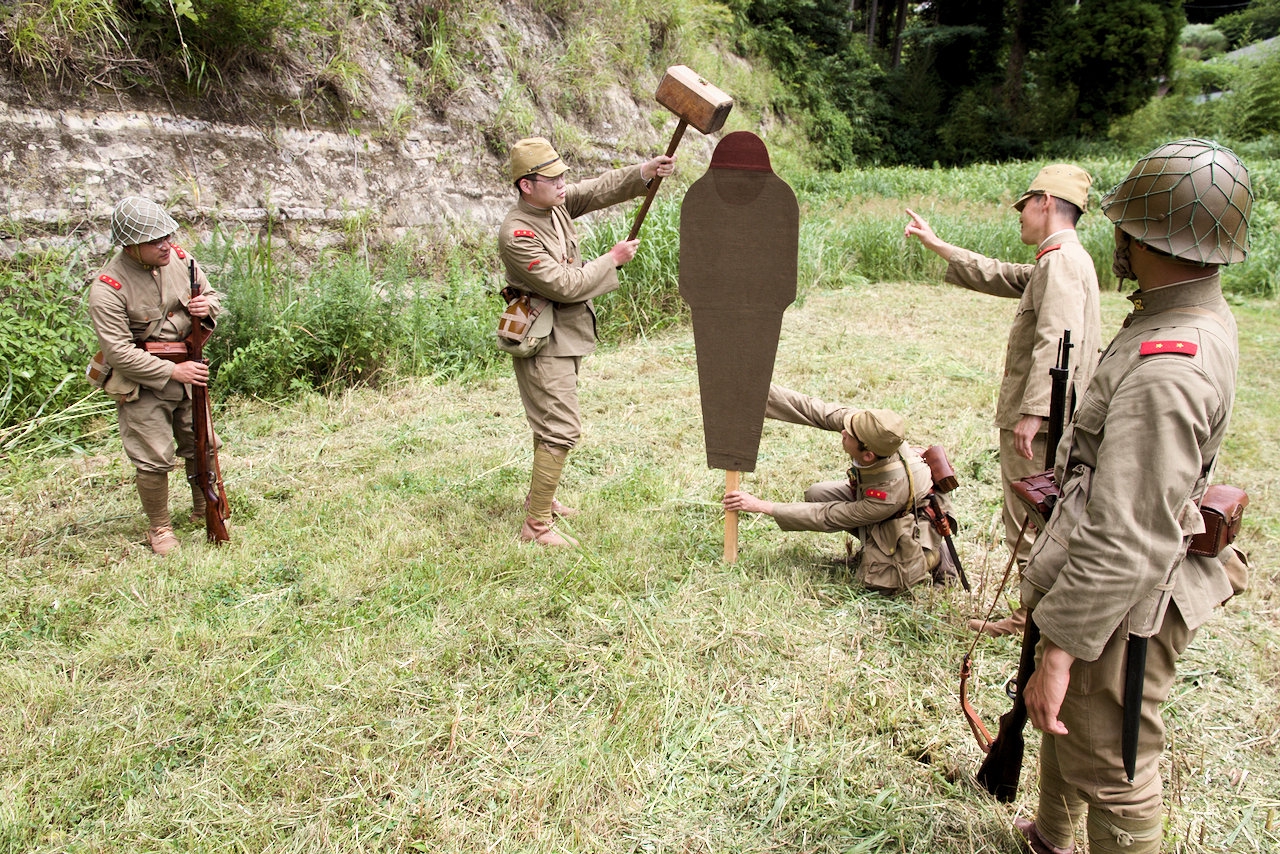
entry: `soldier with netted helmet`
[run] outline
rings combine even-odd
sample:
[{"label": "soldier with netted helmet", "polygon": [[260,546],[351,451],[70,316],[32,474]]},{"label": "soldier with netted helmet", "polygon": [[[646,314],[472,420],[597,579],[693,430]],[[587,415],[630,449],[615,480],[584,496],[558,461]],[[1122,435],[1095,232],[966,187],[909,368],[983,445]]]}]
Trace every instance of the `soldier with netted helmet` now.
[{"label": "soldier with netted helmet", "polygon": [[[909,209],[905,233],[947,261],[945,281],[980,293],[1019,300],[1006,347],[1004,367],[994,419],[999,432],[999,459],[1004,502],[1002,515],[1007,545],[1021,568],[1025,564],[1033,536],[1023,525],[1026,513],[1019,507],[1013,486],[1019,479],[1042,472],[1046,463],[1052,381],[1050,371],[1055,366],[1064,330],[1071,333],[1069,392],[1078,398],[1088,384],[1101,344],[1099,291],[1094,262],[1079,240],[1075,227],[1087,208],[1092,178],[1086,170],[1067,162],[1043,166],[1013,206],[1019,214],[1021,242],[1036,247],[1035,263],[1005,262],[940,240],[924,218]],[[969,628],[996,636],[1021,632],[1026,614],[1019,609],[1010,616],[997,621],[971,620]]]},{"label": "soldier with netted helmet", "polygon": [[[175,466],[175,455],[184,458],[188,478],[195,474],[195,446],[190,385],[207,385],[209,374],[207,366],[176,353],[161,355],[147,350],[148,343],[184,341],[197,321],[212,329],[220,308],[220,299],[198,265],[194,267],[200,295],[191,296],[189,253],[173,241],[179,226],[163,208],[146,198],[133,196],[122,199],[111,212],[111,240],[119,249],[91,281],[89,289],[89,314],[101,351],[97,370],[91,364],[90,377],[116,400],[118,420],[124,451],[136,470],[135,484],[149,525],[148,544],[161,557],[179,547],[169,510],[169,474]],[[204,517],[206,500],[198,487],[192,486],[193,517]]]},{"label": "soldier with netted helmet", "polygon": [[1223,559],[1186,553],[1190,536],[1205,529],[1198,504],[1212,478],[1232,412],[1238,359],[1237,329],[1219,282],[1219,267],[1245,259],[1252,199],[1248,171],[1234,153],[1207,139],[1183,139],[1153,149],[1102,201],[1102,211],[1115,225],[1114,271],[1121,280],[1136,279],[1132,310],[1104,353],[1058,449],[1056,473],[1062,492],[1046,529],[1034,542],[1021,586],[1022,599],[1041,634],[1036,668],[1024,692],[1031,723],[1043,731],[1037,816],[1015,822],[1034,852],[1075,851],[1074,828],[1084,815],[1091,854],[1148,854],[1162,850],[1162,783],[1158,767],[1165,741],[1160,709],[1175,681],[1175,663],[1212,610],[1234,593]]},{"label": "soldier with netted helmet", "polygon": [[[840,433],[841,446],[851,462],[846,479],[815,483],[807,489],[801,502],[777,503],[763,500],[742,489],[727,492],[721,501],[727,511],[754,512],[772,516],[783,531],[849,532],[859,540],[861,546],[854,559],[857,581],[880,593],[900,593],[916,585],[932,582],[940,585],[949,583],[959,574],[940,536],[927,517],[934,485],[929,464],[905,441],[906,425],[901,415],[888,409],[864,409],[828,402],[775,384],[770,387],[765,413],[768,418]],[[950,500],[940,492],[932,498],[937,510],[950,518]]]}]

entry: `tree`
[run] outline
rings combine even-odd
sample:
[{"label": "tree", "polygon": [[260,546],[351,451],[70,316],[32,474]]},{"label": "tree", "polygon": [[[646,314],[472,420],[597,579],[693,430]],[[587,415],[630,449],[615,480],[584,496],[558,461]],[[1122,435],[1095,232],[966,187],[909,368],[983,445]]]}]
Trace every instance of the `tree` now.
[{"label": "tree", "polygon": [[1160,83],[1168,77],[1184,22],[1181,0],[1081,0],[1077,7],[1069,8],[1057,29],[1042,73],[1073,87],[1076,95],[1074,123],[1078,131],[1088,134],[1104,133],[1112,120],[1136,110],[1155,94]]}]

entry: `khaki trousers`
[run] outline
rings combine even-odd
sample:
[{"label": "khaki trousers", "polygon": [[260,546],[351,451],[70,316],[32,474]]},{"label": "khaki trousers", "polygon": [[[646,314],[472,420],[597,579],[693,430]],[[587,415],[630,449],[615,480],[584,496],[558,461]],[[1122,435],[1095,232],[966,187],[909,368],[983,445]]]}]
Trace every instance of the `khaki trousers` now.
[{"label": "khaki trousers", "polygon": [[1149,639],[1134,782],[1128,782],[1123,766],[1121,748],[1124,682],[1127,645],[1127,624],[1122,624],[1095,662],[1076,661],[1071,668],[1068,691],[1059,716],[1069,731],[1065,736],[1044,735],[1040,771],[1042,779],[1036,826],[1050,843],[1060,844],[1071,837],[1072,821],[1064,809],[1064,802],[1084,802],[1090,811],[1141,822],[1159,819],[1162,811],[1162,782],[1158,771],[1165,731],[1159,707],[1169,696],[1176,676],[1176,662],[1194,636],[1175,604],[1171,603],[1159,633]]},{"label": "khaki trousers", "polygon": [[575,446],[581,432],[578,396],[578,376],[581,360],[580,356],[564,357],[538,355],[527,358],[513,358],[513,367],[525,412],[536,445],[541,444],[567,452]]},{"label": "khaki trousers", "polygon": [[999,458],[1004,501],[1002,516],[1006,534],[1006,544],[1012,554],[1016,549],[1019,568],[1026,564],[1031,546],[1038,532],[1033,527],[1029,527],[1019,543],[1018,536],[1027,514],[1012,488],[1012,482],[1044,471],[1047,437],[1045,432],[1038,433],[1032,443],[1032,459],[1028,460],[1017,453],[1014,447],[1014,432],[1008,429],[1000,429],[999,434]]},{"label": "khaki trousers", "polygon": [[145,387],[140,388],[137,400],[117,403],[117,415],[124,451],[137,470],[146,473],[169,473],[175,466],[175,443],[177,456],[187,459],[194,459],[195,450],[192,420],[192,402],[182,384],[172,381],[158,392]]}]

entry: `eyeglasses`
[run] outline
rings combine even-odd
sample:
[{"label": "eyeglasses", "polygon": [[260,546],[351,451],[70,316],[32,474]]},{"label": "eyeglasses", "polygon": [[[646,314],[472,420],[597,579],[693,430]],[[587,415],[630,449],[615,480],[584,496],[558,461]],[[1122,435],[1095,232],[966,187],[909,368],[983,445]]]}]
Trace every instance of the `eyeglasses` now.
[{"label": "eyeglasses", "polygon": [[146,241],[143,245],[144,245],[159,249],[167,245],[172,245],[172,241],[173,235],[169,235],[150,241]]},{"label": "eyeglasses", "polygon": [[565,186],[565,179],[562,175],[555,178],[546,178],[535,174],[531,178],[536,182],[546,183],[558,189]]}]

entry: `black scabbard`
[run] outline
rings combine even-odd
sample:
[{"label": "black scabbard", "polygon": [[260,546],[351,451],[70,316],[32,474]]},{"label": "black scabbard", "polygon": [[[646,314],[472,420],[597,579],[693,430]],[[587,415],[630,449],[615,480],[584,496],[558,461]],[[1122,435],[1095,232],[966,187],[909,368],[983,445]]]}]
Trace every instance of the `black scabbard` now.
[{"label": "black scabbard", "polygon": [[1136,769],[1136,760],[1141,720],[1143,694],[1148,638],[1129,635],[1127,646],[1126,667],[1124,685],[1122,733],[1122,756],[1124,767],[1128,781],[1133,782]]}]

